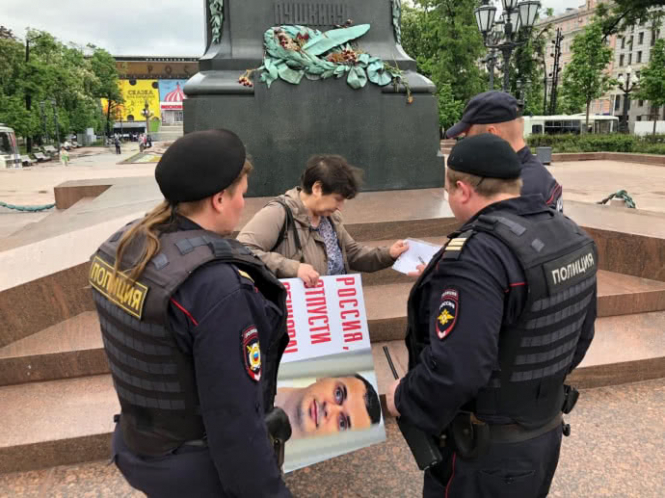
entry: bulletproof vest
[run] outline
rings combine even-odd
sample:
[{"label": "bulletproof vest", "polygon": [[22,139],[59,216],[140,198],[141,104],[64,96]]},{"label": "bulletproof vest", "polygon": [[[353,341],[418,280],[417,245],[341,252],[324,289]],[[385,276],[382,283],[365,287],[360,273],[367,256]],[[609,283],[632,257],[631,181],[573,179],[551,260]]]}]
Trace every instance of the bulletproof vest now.
[{"label": "bulletproof vest", "polygon": [[[266,349],[267,354],[262,358],[262,383],[265,412],[272,410],[276,389],[277,369],[288,340],[286,328],[286,292],[281,284],[249,250],[235,240],[227,239],[206,230],[176,231],[160,235],[160,251],[149,262],[138,280],[133,282],[121,273],[114,279],[113,271],[118,243],[130,224],[105,241],[92,258],[89,279],[99,317],[103,340],[113,380],[122,410],[120,421],[124,440],[130,449],[142,455],[164,455],[185,442],[205,438],[205,433],[197,391],[193,358],[179,349],[168,320],[169,301],[176,289],[198,268],[214,260],[232,264],[249,275],[263,295],[281,309],[283,318]],[[128,245],[119,268],[121,272],[133,267],[143,254],[145,239],[139,236]]]},{"label": "bulletproof vest", "polygon": [[[480,419],[484,416],[506,416],[527,427],[536,427],[544,424],[559,412],[563,403],[563,382],[570,368],[583,324],[596,287],[597,249],[592,239],[574,223],[564,216],[549,210],[519,216],[501,209],[480,217],[461,231],[450,235],[452,247],[444,247],[440,256],[433,259],[423,276],[437,264],[448,264],[449,260],[459,259],[464,243],[478,232],[484,232],[497,238],[510,248],[522,266],[528,288],[528,297],[522,313],[514,324],[502,324],[499,339],[499,364],[488,385],[479,391],[476,399],[463,408],[476,412]],[[409,325],[407,344],[410,354],[410,368],[414,367],[422,350],[429,342],[429,336],[418,337],[413,320]],[[414,288],[410,301],[409,315],[417,311],[410,302],[420,302],[422,289]]]},{"label": "bulletproof vest", "polygon": [[527,427],[535,427],[545,424],[561,411],[564,397],[563,383],[572,363],[580,335],[591,301],[595,298],[597,263],[597,249],[594,242],[581,228],[564,216],[550,212],[523,216],[497,211],[489,215],[482,215],[472,224],[473,230],[488,233],[498,238],[510,248],[522,265],[528,287],[528,296],[522,313],[515,324],[502,324],[499,340],[499,370],[493,372],[489,385],[480,391],[475,401],[476,412],[481,419],[483,415],[507,416]]}]

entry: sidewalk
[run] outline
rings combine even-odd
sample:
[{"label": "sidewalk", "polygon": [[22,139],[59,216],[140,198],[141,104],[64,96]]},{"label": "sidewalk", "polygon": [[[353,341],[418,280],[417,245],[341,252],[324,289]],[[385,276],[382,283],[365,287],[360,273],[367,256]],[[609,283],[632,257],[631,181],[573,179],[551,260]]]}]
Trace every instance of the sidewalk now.
[{"label": "sidewalk", "polygon": [[139,152],[138,145],[133,143],[124,144],[122,155],[116,155],[114,150],[106,148],[98,148],[99,153],[70,159],[69,166],[64,166],[57,161],[53,161],[19,169],[12,169],[0,170],[0,201],[10,204],[21,205],[41,205],[54,202],[54,195],[53,188],[59,184],[71,180],[134,176],[152,176],[155,164],[118,164]]},{"label": "sidewalk", "polygon": [[665,167],[610,161],[577,161],[569,162],[553,163],[547,168],[563,187],[564,207],[565,212],[565,200],[572,200],[593,203],[600,201],[613,193],[623,189],[635,200],[637,208],[641,210],[665,212]]}]

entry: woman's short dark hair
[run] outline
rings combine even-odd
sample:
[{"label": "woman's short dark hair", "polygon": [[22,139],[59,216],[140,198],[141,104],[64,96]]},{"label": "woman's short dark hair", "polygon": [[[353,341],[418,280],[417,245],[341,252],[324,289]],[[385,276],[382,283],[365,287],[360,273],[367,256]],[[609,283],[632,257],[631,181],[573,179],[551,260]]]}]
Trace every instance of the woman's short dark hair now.
[{"label": "woman's short dark hair", "polygon": [[338,194],[347,199],[352,199],[357,195],[362,181],[362,170],[353,166],[349,165],[344,157],[337,155],[314,155],[308,160],[306,168],[301,178],[301,184],[302,188],[306,194],[311,194],[313,185],[317,182],[321,182],[322,188],[323,195]]}]

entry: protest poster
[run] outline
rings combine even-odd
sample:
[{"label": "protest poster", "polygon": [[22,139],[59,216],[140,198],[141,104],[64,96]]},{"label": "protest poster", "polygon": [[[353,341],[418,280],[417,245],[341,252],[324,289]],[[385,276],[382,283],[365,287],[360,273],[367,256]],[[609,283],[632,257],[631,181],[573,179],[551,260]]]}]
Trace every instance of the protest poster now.
[{"label": "protest poster", "polygon": [[317,286],[307,289],[300,279],[282,279],[287,291],[287,325],[290,341],[281,361],[278,379],[278,390],[275,404],[283,408],[289,417],[293,431],[292,438],[286,443],[284,471],[288,472],[374,444],[385,441],[385,431],[374,368],[360,274],[321,277]]}]

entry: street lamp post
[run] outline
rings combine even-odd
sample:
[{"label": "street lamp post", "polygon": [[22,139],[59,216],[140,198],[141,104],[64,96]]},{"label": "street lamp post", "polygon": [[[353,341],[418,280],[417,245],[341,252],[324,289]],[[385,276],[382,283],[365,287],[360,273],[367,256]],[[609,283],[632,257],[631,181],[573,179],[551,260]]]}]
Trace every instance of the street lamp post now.
[{"label": "street lamp post", "polygon": [[44,133],[42,141],[42,145],[46,145],[45,144],[48,139],[47,126],[45,111],[45,103],[46,102],[42,101],[39,103],[40,107],[40,112],[42,120]]},{"label": "street lamp post", "polygon": [[527,105],[527,94],[529,87],[531,83],[531,80],[527,78],[520,78],[517,82],[517,89],[519,93],[519,97],[518,102],[523,109],[525,109]]},{"label": "street lamp post", "polygon": [[479,31],[481,32],[485,46],[490,49],[500,50],[504,59],[503,66],[503,91],[507,93],[510,82],[510,59],[514,49],[526,43],[526,36],[520,36],[520,32],[527,35],[533,27],[541,4],[538,0],[502,0],[503,10],[502,18],[496,22],[496,7],[489,4],[489,0],[484,0],[484,4],[474,11]]},{"label": "street lamp post", "polygon": [[[494,71],[497,66],[498,53],[496,49],[490,49],[487,55],[483,60],[486,64],[489,74],[489,86],[490,90],[494,90]],[[495,24],[492,30],[487,36],[487,38],[490,44],[495,45],[499,44],[503,35],[500,24]]]},{"label": "street lamp post", "polygon": [[622,129],[624,133],[629,133],[628,116],[628,110],[629,94],[637,88],[639,84],[639,79],[632,73],[632,69],[629,65],[626,70],[626,78],[621,74],[618,79],[619,88],[624,92],[624,102],[622,122]]},{"label": "street lamp post", "polygon": [[54,120],[56,132],[57,147],[58,155],[60,152],[60,143],[59,128],[57,110],[56,104],[56,100],[52,98],[51,103],[53,110],[54,116]]},{"label": "street lamp post", "polygon": [[489,75],[489,89],[492,90],[494,89],[494,73],[496,65],[498,53],[494,50],[490,50],[486,57],[482,60],[486,65]]}]

